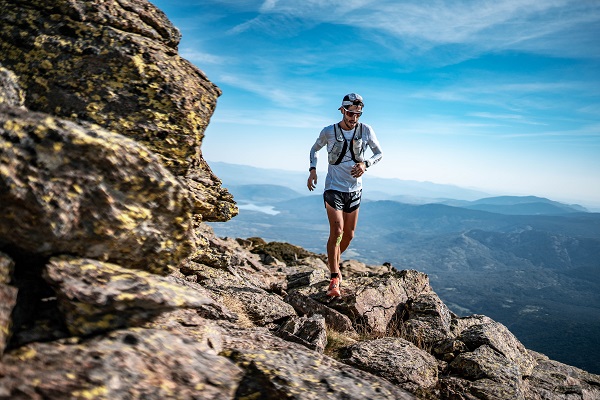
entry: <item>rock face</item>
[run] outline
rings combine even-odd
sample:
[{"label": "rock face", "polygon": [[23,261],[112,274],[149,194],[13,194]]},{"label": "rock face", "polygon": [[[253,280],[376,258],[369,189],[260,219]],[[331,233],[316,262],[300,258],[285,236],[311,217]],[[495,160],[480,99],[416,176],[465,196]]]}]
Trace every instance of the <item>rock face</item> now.
[{"label": "rock face", "polygon": [[167,19],[163,13],[145,0],[98,1],[58,0],[0,0],[0,52],[2,65],[16,74],[25,93],[24,104],[28,109],[76,121],[88,121],[142,143],[160,158],[162,164],[183,181],[191,193],[195,212],[208,221],[226,221],[237,213],[231,195],[221,187],[219,182],[201,156],[200,144],[221,92],[200,70],[177,54],[180,33]]},{"label": "rock face", "polygon": [[158,9],[143,0],[100,0],[0,1],[3,12],[0,16],[0,305],[0,399],[98,398],[191,399],[600,399],[600,377],[554,361],[526,349],[506,327],[484,316],[457,317],[437,296],[424,273],[344,261],[342,298],[332,300],[324,295],[328,283],[324,257],[288,244],[252,239],[217,238],[203,220],[226,220],[235,214],[234,202],[201,158],[199,144],[220,92],[200,71],[177,55],[178,32]]},{"label": "rock face", "polygon": [[123,136],[83,122],[79,124],[45,114],[20,109],[3,107],[0,111],[0,201],[3,207],[0,217],[0,235],[6,242],[30,252],[45,255],[66,253],[122,263],[132,267],[165,272],[169,265],[174,266],[192,251],[191,230],[191,205],[187,191],[175,177],[161,165],[158,158],[145,146]]}]

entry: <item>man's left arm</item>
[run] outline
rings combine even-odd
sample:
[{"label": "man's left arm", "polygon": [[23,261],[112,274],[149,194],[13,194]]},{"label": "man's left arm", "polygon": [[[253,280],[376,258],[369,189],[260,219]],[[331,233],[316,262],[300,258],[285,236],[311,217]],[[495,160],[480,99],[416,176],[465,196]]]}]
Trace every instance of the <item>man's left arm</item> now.
[{"label": "man's left arm", "polygon": [[381,160],[383,155],[380,145],[373,129],[371,127],[367,143],[371,150],[372,150],[373,154],[369,159],[364,162],[367,169]]}]

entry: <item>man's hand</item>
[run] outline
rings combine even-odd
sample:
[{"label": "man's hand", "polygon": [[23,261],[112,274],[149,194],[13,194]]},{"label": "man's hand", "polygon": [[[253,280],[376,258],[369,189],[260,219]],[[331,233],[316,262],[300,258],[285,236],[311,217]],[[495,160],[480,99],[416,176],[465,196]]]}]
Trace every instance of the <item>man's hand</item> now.
[{"label": "man's hand", "polygon": [[309,191],[313,191],[316,187],[317,181],[317,174],[315,169],[310,170],[310,174],[307,182],[307,186],[309,190]]},{"label": "man's hand", "polygon": [[351,175],[356,178],[357,178],[363,175],[366,170],[366,166],[364,162],[360,162],[356,164],[355,164],[351,171]]}]

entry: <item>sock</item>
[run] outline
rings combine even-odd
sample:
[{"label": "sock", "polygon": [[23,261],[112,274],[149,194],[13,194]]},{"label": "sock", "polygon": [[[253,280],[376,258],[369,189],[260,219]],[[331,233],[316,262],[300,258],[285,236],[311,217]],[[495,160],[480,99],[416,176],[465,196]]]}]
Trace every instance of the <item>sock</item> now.
[{"label": "sock", "polygon": [[339,276],[339,273],[331,273],[331,279],[336,278],[340,277]]}]

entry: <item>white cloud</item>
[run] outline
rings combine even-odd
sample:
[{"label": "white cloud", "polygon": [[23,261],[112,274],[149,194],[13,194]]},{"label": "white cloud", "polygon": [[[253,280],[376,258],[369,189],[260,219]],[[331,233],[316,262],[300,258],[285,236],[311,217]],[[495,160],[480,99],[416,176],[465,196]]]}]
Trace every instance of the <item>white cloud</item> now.
[{"label": "white cloud", "polygon": [[[262,15],[252,22],[256,28],[261,20],[264,28],[265,16],[298,19],[310,24],[327,23],[358,27],[374,35],[383,35],[398,41],[392,46],[404,46],[408,49],[427,51],[433,47],[447,45],[467,45],[475,52],[509,49],[543,52],[547,54],[567,54],[585,57],[599,57],[600,55],[586,50],[590,44],[595,43],[600,30],[600,3],[588,1],[560,0],[508,0],[400,1],[385,0],[375,1],[347,1],[342,3],[335,1],[306,0],[301,4],[266,0],[261,9]],[[576,42],[564,38],[578,38]]]},{"label": "white cloud", "polygon": [[273,80],[263,83],[249,75],[241,74],[235,75],[221,75],[218,80],[220,84],[224,83],[242,89],[268,99],[282,107],[295,108],[301,108],[307,105],[314,106],[322,101],[313,90],[302,89],[302,82],[292,82],[285,84]]},{"label": "white cloud", "polygon": [[192,48],[185,48],[180,51],[180,56],[200,66],[207,64],[223,64],[227,61],[227,57],[206,53],[196,50]]}]

